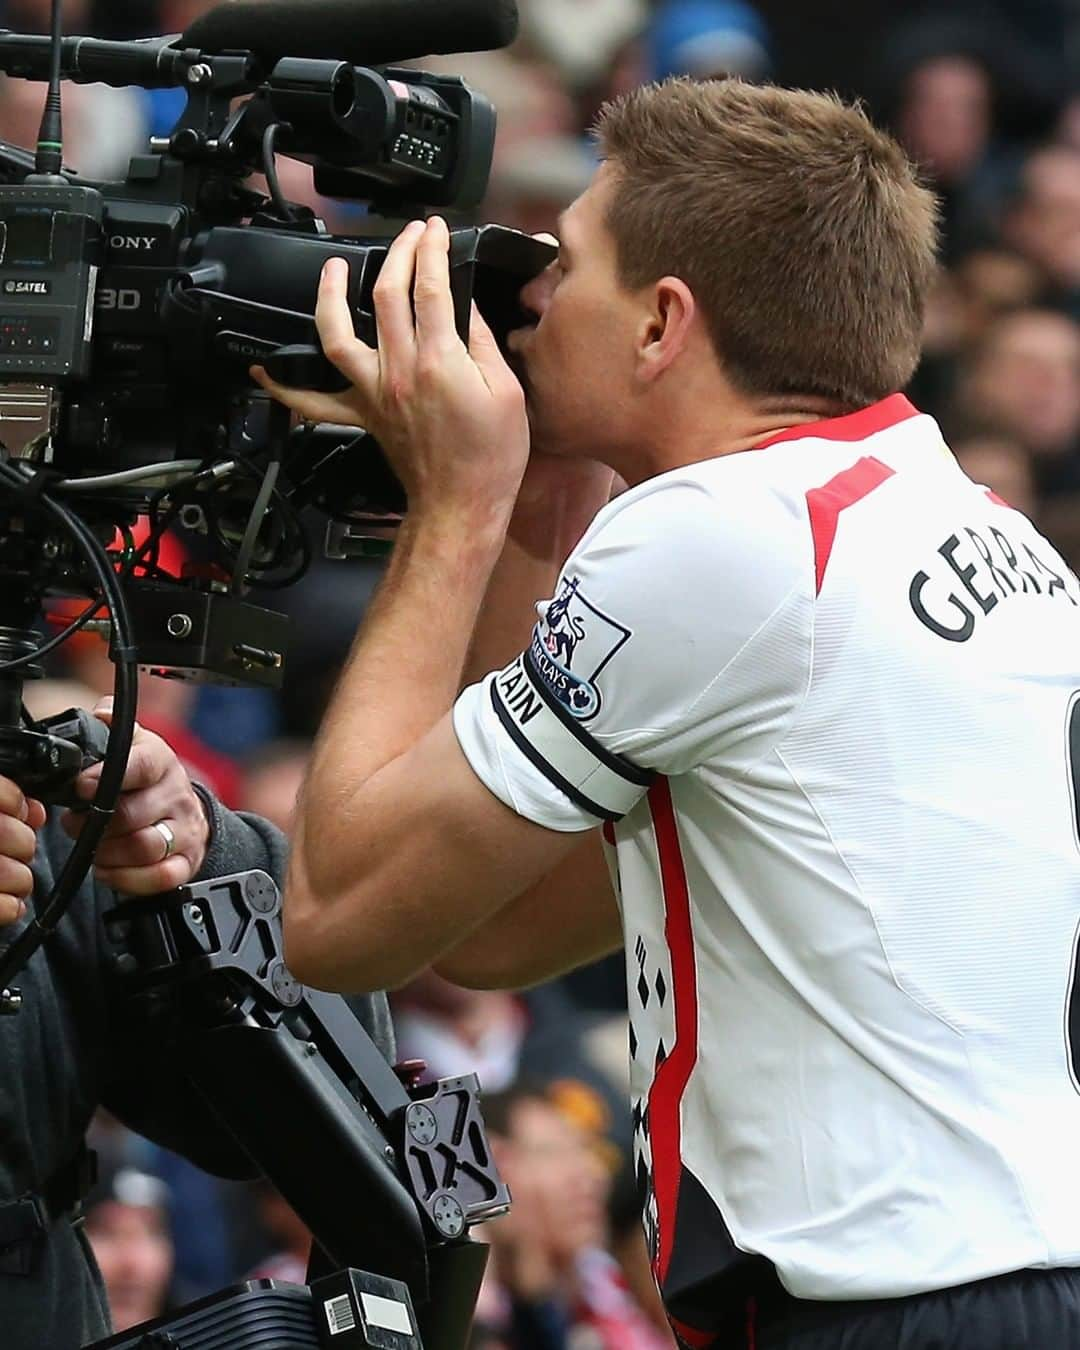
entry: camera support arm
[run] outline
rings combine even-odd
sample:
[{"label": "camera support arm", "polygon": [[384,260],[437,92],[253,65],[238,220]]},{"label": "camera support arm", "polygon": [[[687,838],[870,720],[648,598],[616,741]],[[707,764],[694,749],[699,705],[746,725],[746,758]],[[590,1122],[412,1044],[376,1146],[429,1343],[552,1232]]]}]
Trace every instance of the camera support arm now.
[{"label": "camera support arm", "polygon": [[[440,1269],[466,1237],[469,1226],[505,1212],[510,1198],[491,1161],[478,1104],[478,1084],[474,1075],[408,1090],[390,1068],[342,999],[305,988],[295,981],[282,958],[279,890],[265,873],[251,872],[183,887],[159,898],[123,903],[104,917],[126,1021],[145,1031],[210,1105],[226,1129],[298,1212],[333,1265],[367,1270],[407,1284],[420,1313],[444,1279]],[[436,1350],[447,1328],[425,1330],[425,1343]]]}]

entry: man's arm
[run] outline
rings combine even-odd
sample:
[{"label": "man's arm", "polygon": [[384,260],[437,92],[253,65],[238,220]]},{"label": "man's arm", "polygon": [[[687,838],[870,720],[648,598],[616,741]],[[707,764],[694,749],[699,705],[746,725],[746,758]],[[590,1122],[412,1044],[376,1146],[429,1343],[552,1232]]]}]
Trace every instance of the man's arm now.
[{"label": "man's arm", "polygon": [[[335,972],[320,963],[317,974],[337,987],[365,987],[382,972],[389,983],[397,984],[432,959],[443,975],[468,987],[523,988],[605,955],[621,945],[621,925],[597,829],[584,835],[555,835],[518,817],[490,794],[463,757],[447,717],[407,754],[366,787],[347,814],[322,835],[325,858],[355,875],[361,867],[349,862],[364,839],[375,839],[375,856],[363,865],[372,887],[367,898],[359,891],[337,909],[340,928],[319,929],[331,922],[329,910],[312,907],[301,917],[295,905],[286,912],[290,964],[304,976],[307,954],[337,952],[343,964]],[[473,683],[527,646],[535,616],[534,601],[552,594],[560,565],[598,506],[610,477],[591,466],[579,475],[565,475],[565,499],[552,514],[563,526],[550,534],[542,549],[522,531],[508,539],[489,583],[467,656],[459,681],[430,682],[428,698],[451,704],[459,685]],[[349,673],[355,681],[368,662],[372,667],[395,614],[412,639],[428,642],[439,636],[407,622],[415,598],[409,584],[428,585],[433,578],[416,575],[407,556],[394,567],[366,625]],[[349,734],[349,714],[340,707],[340,692],[335,721],[324,727],[322,744],[331,756],[341,754]],[[461,638],[453,608],[447,610],[442,653]],[[372,690],[369,703],[361,695],[352,716],[388,701]],[[399,694],[423,696],[424,686],[402,681]],[[389,816],[376,832],[373,814],[382,799]],[[515,897],[534,855],[529,871],[538,879]],[[359,949],[366,944],[371,971],[362,969]],[[355,814],[362,806],[366,815],[359,835]],[[426,894],[432,880],[442,893]]]},{"label": "man's arm", "polygon": [[559,865],[523,895],[508,903],[434,964],[438,973],[455,983],[474,989],[525,989],[620,950],[623,939],[622,925],[597,830],[585,837]]},{"label": "man's arm", "polygon": [[[501,586],[496,571],[530,451],[523,393],[476,312],[467,350],[456,333],[447,262],[449,238],[444,222],[410,226],[393,244],[375,292],[380,348],[374,352],[355,338],[346,301],[345,265],[330,263],[321,288],[318,318],[324,351],[353,384],[343,396],[284,390],[256,370],[263,386],[308,420],[363,425],[377,437],[406,488],[411,506],[386,577],[365,621],[321,731],[301,806],[284,909],[289,964],[303,981],[325,987],[354,990],[402,982],[459,946],[515,898],[523,896],[581,846],[581,836],[537,826],[504,805],[478,779],[457,743],[450,717],[470,656],[487,671],[491,654],[477,620],[489,588]],[[600,908],[581,959],[611,944],[610,912]],[[551,595],[550,571],[527,604]],[[535,933],[520,932],[519,941],[535,949]]]},{"label": "man's arm", "polygon": [[[622,945],[621,921],[598,829],[582,836],[570,855],[521,896],[509,902],[436,963],[437,972],[454,982],[472,988],[527,988],[610,954]],[[562,566],[612,492],[613,473],[606,466],[533,455],[518,499],[505,546],[488,587],[468,657],[463,686],[478,682],[492,670],[502,668],[529,644],[536,619],[535,602],[554,595]]]},{"label": "man's arm", "polygon": [[428,965],[552,868],[578,841],[517,817],[479,782],[457,744],[450,719],[482,601],[499,557],[528,458],[529,443],[523,393],[476,313],[467,350],[456,333],[448,267],[449,235],[444,222],[408,226],[390,250],[374,294],[380,346],[376,353],[355,338],[346,299],[347,268],[340,260],[327,266],[317,317],[325,353],[353,383],[340,397],[283,390],[257,371],[264,386],[308,420],[361,424],[377,436],[406,489],[411,507],[385,578],[351,655],[322,728],[301,803],[286,898],[285,927],[289,966],[308,984],[352,990],[402,982]]}]

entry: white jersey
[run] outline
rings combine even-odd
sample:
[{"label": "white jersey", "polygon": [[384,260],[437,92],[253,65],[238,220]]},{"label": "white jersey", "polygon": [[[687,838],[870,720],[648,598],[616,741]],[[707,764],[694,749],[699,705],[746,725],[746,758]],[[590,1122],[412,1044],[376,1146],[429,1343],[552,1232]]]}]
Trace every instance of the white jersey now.
[{"label": "white jersey", "polygon": [[784,434],[761,448],[674,470],[634,488],[602,511],[566,567],[526,654],[460,699],[454,721],[463,750],[483,782],[519,814],[557,831],[584,831],[605,820],[625,922],[636,1139],[655,1269],[674,1317],[705,1332],[718,1287],[749,1286],[768,1262],[790,1294],[817,1300],[907,1295],[1025,1268],[1080,1264],[1080,981],[1074,990],[1080,922],[1080,583],[1029,521],[962,473],[934,423],[897,395],[868,410]]}]

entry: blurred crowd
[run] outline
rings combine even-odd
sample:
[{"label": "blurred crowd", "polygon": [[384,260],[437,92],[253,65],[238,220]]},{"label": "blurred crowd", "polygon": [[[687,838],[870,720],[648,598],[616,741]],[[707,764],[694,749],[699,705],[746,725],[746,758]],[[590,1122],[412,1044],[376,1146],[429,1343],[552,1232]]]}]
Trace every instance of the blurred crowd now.
[{"label": "blurred crowd", "polygon": [[[585,187],[595,165],[587,131],[601,102],[639,82],[678,73],[705,79],[730,74],[857,95],[901,138],[941,197],[944,229],[941,267],[927,322],[925,359],[910,391],[915,403],[938,418],[966,471],[1034,518],[1075,566],[1080,560],[1080,23],[1068,0],[861,0],[656,0],[521,0],[523,35],[512,51],[425,62],[425,66],[463,74],[499,106],[500,134],[486,217],[530,231],[553,230],[559,212]],[[501,1350],[657,1350],[672,1343],[654,1293],[639,1227],[626,1082],[626,999],[644,996],[626,985],[620,957],[523,996],[463,991],[428,973],[394,996],[401,1059],[424,1061],[432,1078],[476,1071],[488,1094],[487,1116],[499,1163],[515,1197],[513,1213],[483,1230],[494,1254],[476,1329],[476,1345]],[[95,1130],[103,1171],[87,1220],[119,1329],[253,1273],[302,1282],[310,1237],[270,1186],[225,1185],[102,1119]],[[233,806],[257,812],[289,828],[313,733],[377,575],[377,565],[321,565],[280,600],[295,622],[289,677],[283,696],[144,680],[139,718],[172,742],[197,776]],[[166,133],[180,110],[173,93],[68,88],[66,161],[91,176],[118,177],[149,133]],[[181,30],[209,5],[203,0],[66,0],[67,31],[118,38]],[[27,691],[36,714],[92,702],[112,684],[101,640],[80,634],[47,684]],[[42,88],[9,80],[0,85],[0,137],[28,146],[36,140]],[[309,169],[293,165],[283,175],[288,195],[319,206],[332,227],[347,225],[347,210],[314,198]],[[23,31],[44,29],[48,0],[0,0],[0,24]]]}]

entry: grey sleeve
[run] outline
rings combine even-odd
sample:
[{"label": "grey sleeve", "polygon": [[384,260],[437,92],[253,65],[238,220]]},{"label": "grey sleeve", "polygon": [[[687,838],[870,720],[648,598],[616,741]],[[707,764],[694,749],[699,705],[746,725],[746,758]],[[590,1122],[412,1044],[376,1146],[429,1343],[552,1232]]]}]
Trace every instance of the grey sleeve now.
[{"label": "grey sleeve", "polygon": [[203,881],[254,869],[265,870],[283,889],[288,861],[288,845],[285,835],[271,823],[259,817],[229,810],[208,790],[200,784],[193,784],[206,810],[210,828],[210,840],[202,868],[193,880]]},{"label": "grey sleeve", "polygon": [[[210,842],[202,869],[195,880],[201,881],[253,869],[265,870],[280,887],[284,887],[288,857],[288,840],[274,825],[258,816],[230,811],[204,786],[193,784],[207,811],[211,832]],[[346,998],[348,1005],[389,1063],[396,1061],[396,1045],[388,1002],[384,993]]]}]

